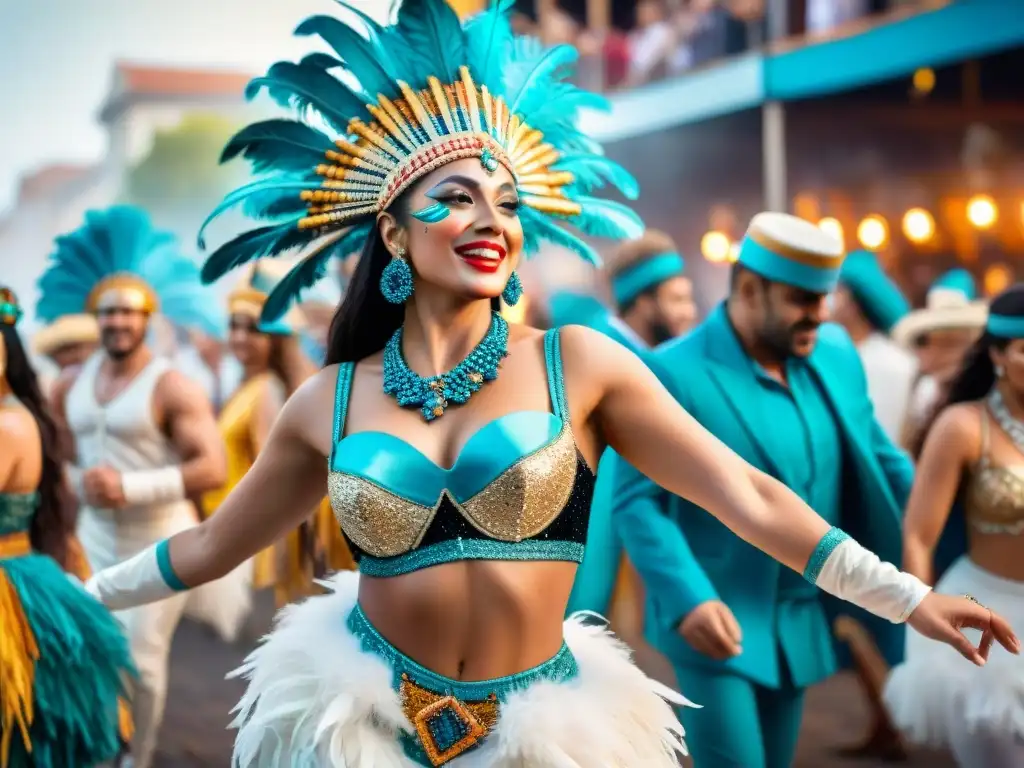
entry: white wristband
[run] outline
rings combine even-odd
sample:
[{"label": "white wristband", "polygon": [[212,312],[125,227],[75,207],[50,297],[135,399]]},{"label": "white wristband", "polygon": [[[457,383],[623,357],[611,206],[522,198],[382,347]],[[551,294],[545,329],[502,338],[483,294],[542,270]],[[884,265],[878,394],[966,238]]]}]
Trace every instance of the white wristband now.
[{"label": "white wristband", "polygon": [[173,572],[167,553],[167,539],[117,565],[100,571],[87,580],[84,588],[110,610],[122,610],[163,600],[187,588]]},{"label": "white wristband", "polygon": [[822,538],[809,561],[803,576],[825,591],[894,623],[903,623],[932,589],[915,577],[899,570],[892,563],[883,562],[873,553],[863,547],[838,528],[833,528]]},{"label": "white wristband", "polygon": [[175,465],[158,469],[128,472],[121,474],[121,483],[125,499],[130,506],[144,506],[178,501],[185,498],[185,489],[181,469]]},{"label": "white wristband", "polygon": [[83,479],[84,471],[80,468],[71,464],[66,465],[67,478],[74,494],[80,501],[84,499]]}]

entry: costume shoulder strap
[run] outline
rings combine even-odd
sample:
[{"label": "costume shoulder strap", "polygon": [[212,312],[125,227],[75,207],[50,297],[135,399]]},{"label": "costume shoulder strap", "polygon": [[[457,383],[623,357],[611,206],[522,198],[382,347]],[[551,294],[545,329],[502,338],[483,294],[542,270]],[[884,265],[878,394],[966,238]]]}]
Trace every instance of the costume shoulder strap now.
[{"label": "costume shoulder strap", "polygon": [[335,399],[332,441],[332,445],[337,445],[343,437],[347,414],[348,403],[355,364],[351,362],[343,362],[338,365]]},{"label": "costume shoulder strap", "polygon": [[565,423],[569,422],[570,416],[565,393],[562,361],[560,347],[560,328],[554,328],[547,331],[544,338],[545,357],[550,398],[553,412]]}]

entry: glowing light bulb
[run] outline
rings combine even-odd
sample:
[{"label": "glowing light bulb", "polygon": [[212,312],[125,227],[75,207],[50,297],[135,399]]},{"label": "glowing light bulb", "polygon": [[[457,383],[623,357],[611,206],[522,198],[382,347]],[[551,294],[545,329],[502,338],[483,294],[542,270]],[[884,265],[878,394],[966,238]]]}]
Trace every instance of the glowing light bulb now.
[{"label": "glowing light bulb", "polygon": [[884,246],[888,239],[888,226],[884,218],[878,215],[872,214],[863,219],[859,224],[857,232],[858,239],[864,247],[870,250],[876,250]]},{"label": "glowing light bulb", "polygon": [[728,259],[731,244],[729,239],[724,233],[717,231],[709,231],[702,237],[700,246],[702,254],[707,261],[714,263],[720,263]]},{"label": "glowing light bulb", "polygon": [[907,211],[903,218],[902,227],[905,236],[911,241],[917,243],[926,242],[934,236],[935,230],[935,220],[929,212],[921,208],[914,208]]},{"label": "glowing light bulb", "polygon": [[993,226],[998,217],[998,210],[994,200],[990,197],[986,195],[976,195],[968,201],[967,208],[967,217],[972,225],[979,229],[987,229]]}]

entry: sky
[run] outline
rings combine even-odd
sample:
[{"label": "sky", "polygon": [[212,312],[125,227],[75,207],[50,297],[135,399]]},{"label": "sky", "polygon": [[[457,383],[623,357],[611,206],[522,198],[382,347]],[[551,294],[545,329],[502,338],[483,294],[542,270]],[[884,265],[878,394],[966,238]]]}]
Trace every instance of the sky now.
[{"label": "sky", "polygon": [[[311,40],[291,37],[300,20],[312,14],[332,13],[336,6],[331,0],[0,0],[0,104],[4,105],[0,120],[0,215],[12,205],[19,176],[53,162],[92,163],[103,157],[106,139],[96,117],[110,86],[115,60],[170,66],[219,68],[260,74],[274,60],[297,58],[310,50]],[[352,4],[381,21],[386,16],[390,0],[351,0]]]}]

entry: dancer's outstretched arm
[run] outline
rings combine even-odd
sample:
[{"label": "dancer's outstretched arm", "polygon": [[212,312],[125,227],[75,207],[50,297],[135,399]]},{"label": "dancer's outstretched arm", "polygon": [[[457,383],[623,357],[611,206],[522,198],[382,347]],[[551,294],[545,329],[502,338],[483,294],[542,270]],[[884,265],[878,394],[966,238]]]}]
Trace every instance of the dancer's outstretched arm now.
[{"label": "dancer's outstretched arm", "polygon": [[[585,405],[585,413],[573,415],[578,424],[581,416],[628,462],[663,487],[709,511],[736,534],[825,590],[893,622],[907,621],[924,635],[947,642],[976,663],[983,663],[993,638],[1015,653],[1020,646],[1007,622],[971,600],[933,594],[922,581],[881,561],[838,529],[830,526],[786,486],[745,462],[689,415],[633,353],[600,334],[581,327],[563,329],[562,352],[571,403]],[[964,626],[982,629],[985,635],[980,648],[975,648],[959,630]]]}]

